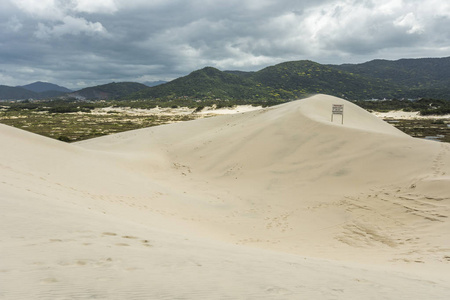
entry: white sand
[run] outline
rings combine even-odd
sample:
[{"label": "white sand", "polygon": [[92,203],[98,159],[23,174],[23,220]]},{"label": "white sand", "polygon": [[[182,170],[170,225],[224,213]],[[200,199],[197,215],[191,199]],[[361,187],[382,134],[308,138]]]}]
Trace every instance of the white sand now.
[{"label": "white sand", "polygon": [[[102,108],[97,108],[91,111],[90,114],[99,115],[106,115],[112,113],[116,113],[130,115],[140,116],[161,115],[168,116],[193,114],[195,109],[184,107],[173,108],[169,107],[165,108],[158,107],[150,109],[129,108],[119,107],[106,107]],[[232,107],[219,108],[207,106],[201,111],[194,114],[204,116],[214,115],[233,114],[246,112],[258,110],[262,108],[261,106],[241,105],[237,105]],[[83,114],[81,111],[79,114]]]},{"label": "white sand", "polygon": [[[450,145],[412,138],[347,101],[320,94],[310,98],[266,109],[132,131],[72,144],[66,144],[0,124],[0,239],[0,299],[370,299],[450,299]],[[344,126],[337,115],[334,124],[330,122],[332,104],[345,104]]]},{"label": "white sand", "polygon": [[259,110],[263,108],[261,106],[243,105],[236,105],[238,106],[220,108],[212,107],[206,107],[201,111],[196,114],[207,115],[223,115],[241,113]]}]

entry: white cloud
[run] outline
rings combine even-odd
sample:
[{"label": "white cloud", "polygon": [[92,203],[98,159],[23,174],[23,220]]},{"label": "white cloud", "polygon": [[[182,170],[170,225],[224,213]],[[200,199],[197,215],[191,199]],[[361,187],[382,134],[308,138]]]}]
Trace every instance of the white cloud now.
[{"label": "white cloud", "polygon": [[47,26],[39,22],[38,32],[37,30],[36,35],[39,38],[48,38],[52,36],[73,35],[77,35],[81,33],[91,34],[105,34],[107,33],[105,29],[101,23],[97,22],[93,23],[86,20],[82,18],[77,18],[69,16],[63,17],[62,23],[52,26]]},{"label": "white cloud", "polygon": [[64,15],[62,8],[58,0],[53,0],[11,0],[11,2],[17,6],[20,10],[36,18],[46,20],[57,20],[61,19]]},{"label": "white cloud", "polygon": [[37,30],[34,34],[37,38],[48,39],[54,36],[59,37],[63,35],[77,35],[82,33],[89,34],[98,34],[106,36],[108,32],[100,22],[94,22],[87,20],[83,17],[77,16],[77,12],[94,13],[111,13],[117,10],[114,0],[98,0],[94,1],[86,0],[71,0],[67,1],[61,0],[12,0],[13,3],[21,10],[39,21],[37,25]]},{"label": "white cloud", "polygon": [[374,10],[378,12],[379,13],[386,15],[390,15],[394,14],[399,10],[400,10],[406,5],[403,0],[388,0],[390,1],[382,0],[374,0],[372,1]]},{"label": "white cloud", "polygon": [[395,26],[402,27],[407,29],[407,33],[411,34],[416,33],[422,33],[424,30],[423,26],[419,23],[414,14],[414,13],[410,12],[405,15],[398,18],[393,22]]},{"label": "white cloud", "polygon": [[[427,29],[427,22],[434,22],[434,18],[437,12],[433,14],[422,9],[426,6],[428,2],[394,0],[390,1],[382,0],[370,0],[366,1],[348,0],[346,1],[329,1],[321,5],[312,6],[304,10],[301,15],[295,15],[287,14],[274,19],[270,24],[280,32],[279,38],[286,47],[298,45],[300,50],[303,44],[307,50],[303,53],[313,57],[339,56],[346,57],[352,54],[363,55],[374,54],[387,47],[409,47],[420,43],[419,39],[414,40],[408,36],[425,33]],[[437,34],[430,32],[430,36]]]},{"label": "white cloud", "polygon": [[115,13],[118,9],[114,0],[76,0],[75,3],[74,10],[79,11],[77,12],[96,13]]},{"label": "white cloud", "polygon": [[116,12],[118,9],[115,0],[12,0],[10,1],[23,11],[37,18],[51,20],[60,19],[64,16],[74,12],[91,13],[108,14]]}]

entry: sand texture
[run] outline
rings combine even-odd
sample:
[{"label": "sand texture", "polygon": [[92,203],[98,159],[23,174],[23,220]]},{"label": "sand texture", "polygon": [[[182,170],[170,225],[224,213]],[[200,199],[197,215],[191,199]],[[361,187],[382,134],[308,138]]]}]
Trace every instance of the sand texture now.
[{"label": "sand texture", "polygon": [[[450,144],[411,138],[375,116],[344,100],[326,95],[317,95],[310,98],[268,108],[125,132],[72,144],[67,144],[0,124],[0,299],[450,299]],[[331,121],[331,104],[344,104],[344,125],[339,114]]]}]

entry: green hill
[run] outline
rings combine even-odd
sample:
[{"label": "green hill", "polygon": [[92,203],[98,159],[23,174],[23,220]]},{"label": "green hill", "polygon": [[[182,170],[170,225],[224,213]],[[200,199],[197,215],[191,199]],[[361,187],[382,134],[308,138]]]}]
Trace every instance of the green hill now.
[{"label": "green hill", "polygon": [[188,75],[158,86],[144,89],[131,95],[125,96],[126,99],[202,99],[208,99],[261,101],[284,100],[294,99],[311,94],[324,93],[350,99],[371,98],[375,97],[384,98],[391,97],[400,88],[394,84],[378,79],[368,78],[309,61],[296,61],[283,63],[263,69],[257,72],[223,71],[210,67],[195,71]]},{"label": "green hill", "polygon": [[211,67],[207,67],[193,72],[188,75],[164,84],[142,90],[126,97],[128,99],[177,99],[181,98],[200,99],[244,99],[248,100],[257,99],[264,99],[270,97],[270,89],[264,88],[256,82],[240,76],[221,71]]},{"label": "green hill", "polygon": [[21,87],[14,87],[2,85],[0,85],[0,100],[19,100],[33,98],[38,98],[39,94]]},{"label": "green hill", "polygon": [[[443,58],[403,59],[397,61],[375,60],[360,64],[324,65],[308,60],[286,62],[265,68],[256,72],[246,72],[237,70],[229,71],[223,71],[210,67],[206,67],[174,80],[170,82],[151,87],[139,83],[129,82],[112,83],[86,88],[67,95],[79,99],[96,100],[102,99],[109,100],[119,99],[126,100],[160,100],[165,101],[177,99],[204,100],[229,100],[253,102],[282,101],[300,98],[311,94],[322,93],[336,96],[351,100],[361,100],[375,98],[433,98],[450,100],[450,57]],[[25,99],[29,98],[40,99],[61,96],[57,92],[47,91],[40,93],[29,91],[19,87],[0,86],[0,99]]]},{"label": "green hill", "polygon": [[381,98],[394,96],[392,95],[399,87],[383,80],[370,78],[337,69],[311,61],[294,61],[292,62],[287,62],[266,68],[254,73],[250,78],[258,82],[275,90],[283,98],[287,98],[298,97],[307,94],[323,93],[349,99],[368,98],[376,97]]},{"label": "green hill", "polygon": [[374,60],[360,64],[345,64],[334,67],[344,71],[355,73],[368,77],[388,80],[394,83],[404,85],[413,88],[438,87],[444,86],[450,84],[450,57],[444,58],[432,58],[410,59],[402,59],[394,61],[384,60]]},{"label": "green hill", "polygon": [[21,86],[18,86],[37,93],[48,92],[59,92],[62,94],[72,92],[72,90],[66,88],[52,83],[38,81],[33,83]]},{"label": "green hill", "polygon": [[85,88],[75,92],[68,94],[71,97],[93,100],[100,100],[102,99],[107,100],[111,100],[119,98],[136,92],[144,89],[149,88],[146,85],[138,83],[132,82],[121,82],[117,83],[113,82],[108,84]]}]

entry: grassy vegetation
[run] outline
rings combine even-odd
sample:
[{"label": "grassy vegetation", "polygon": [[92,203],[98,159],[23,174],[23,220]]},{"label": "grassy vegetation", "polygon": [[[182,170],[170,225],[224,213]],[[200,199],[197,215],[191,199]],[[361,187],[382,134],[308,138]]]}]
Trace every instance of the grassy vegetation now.
[{"label": "grassy vegetation", "polygon": [[[16,127],[49,137],[68,142],[73,142],[119,132],[176,122],[192,120],[201,117],[195,113],[187,114],[169,115],[153,114],[149,112],[141,114],[131,113],[117,113],[114,108],[136,109],[171,108],[185,107],[197,112],[201,111],[204,107],[213,105],[217,108],[230,107],[243,104],[262,104],[241,100],[224,101],[212,100],[201,100],[185,99],[163,100],[108,101],[84,102],[73,99],[61,100],[33,102],[28,101],[20,102],[4,102],[0,104],[0,123]],[[113,108],[106,114],[97,114],[96,110],[105,109],[109,107]],[[267,101],[264,106],[282,103],[280,101]]]},{"label": "grassy vegetation", "polygon": [[0,122],[4,124],[12,126],[45,136],[61,140],[67,142],[72,142],[125,131],[175,122],[186,121],[198,118],[196,114],[167,116],[163,115],[138,115],[122,113],[110,113],[103,115],[93,114],[89,112],[67,113],[53,113],[23,109],[25,110],[0,111]]},{"label": "grassy vegetation", "polygon": [[[4,103],[0,108],[0,122],[12,126],[53,138],[68,142],[78,141],[114,133],[175,122],[191,120],[201,117],[195,113],[172,115],[151,114],[150,112],[140,114],[132,113],[119,113],[113,108],[150,109],[157,107],[166,108],[188,107],[193,111],[201,111],[204,107],[214,105],[218,108],[225,107],[231,107],[238,104],[262,104],[250,101],[240,100],[225,101],[209,100],[175,99],[177,100],[158,100],[152,101],[144,100],[130,101],[84,102],[57,100],[59,101],[40,102]],[[406,111],[416,111],[420,110],[423,115],[448,113],[450,101],[426,99],[416,101],[400,100],[378,101],[355,101],[355,103],[369,110],[386,111],[402,109]],[[450,120],[429,119],[425,120],[390,120],[390,123],[411,136],[422,138],[433,136],[441,141],[450,142]],[[265,105],[272,105],[280,103],[279,101],[264,102]],[[98,109],[104,109],[107,113],[99,114]]]},{"label": "grassy vegetation", "polygon": [[239,100],[203,99],[193,99],[187,98],[165,99],[141,100],[122,100],[100,101],[79,101],[75,99],[57,100],[51,100],[35,102],[26,101],[20,102],[0,102],[0,107],[7,111],[20,111],[24,110],[43,111],[58,113],[89,112],[96,108],[117,107],[143,109],[150,109],[158,107],[163,108],[188,107],[188,108],[195,109],[199,107],[216,106],[216,108],[231,107],[238,105],[251,105],[267,107],[287,102],[287,100],[275,100],[262,102],[249,100]]}]

